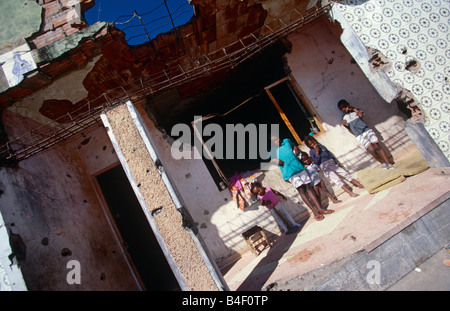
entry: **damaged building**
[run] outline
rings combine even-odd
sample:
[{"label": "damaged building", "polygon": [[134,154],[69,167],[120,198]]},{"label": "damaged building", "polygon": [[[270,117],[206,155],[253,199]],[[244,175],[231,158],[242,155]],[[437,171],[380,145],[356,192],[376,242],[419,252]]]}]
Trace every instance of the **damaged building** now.
[{"label": "damaged building", "polygon": [[[336,104],[343,98],[366,112],[366,121],[376,132],[391,157],[416,146],[431,167],[449,166],[449,27],[450,10],[446,1],[411,1],[197,0],[189,1],[194,13],[190,21],[139,45],[127,44],[125,33],[110,22],[87,23],[83,14],[94,6],[93,0],[6,0],[0,5],[2,11],[19,12],[25,17],[19,21],[11,14],[4,14],[0,42],[0,201],[2,244],[0,269],[11,279],[7,286],[15,290],[228,290],[221,272],[249,249],[241,234],[258,224],[270,236],[281,232],[265,208],[244,192],[237,195],[230,191],[231,180],[238,175],[243,183],[261,179],[289,197],[285,207],[296,221],[310,216],[310,212],[291,185],[283,181],[278,169],[261,170],[262,157],[197,157],[198,153],[218,154],[211,141],[214,135],[202,130],[215,123],[225,129],[228,124],[277,125],[281,137],[292,138],[305,152],[304,137],[311,134],[332,151],[350,173],[379,165],[341,125],[342,115]],[[180,123],[190,136],[180,144],[181,132],[173,131]],[[327,184],[336,194],[341,190],[332,184]],[[77,268],[81,278],[70,278]],[[266,135],[266,149],[270,148],[270,135]],[[182,147],[184,156],[174,157]]]}]

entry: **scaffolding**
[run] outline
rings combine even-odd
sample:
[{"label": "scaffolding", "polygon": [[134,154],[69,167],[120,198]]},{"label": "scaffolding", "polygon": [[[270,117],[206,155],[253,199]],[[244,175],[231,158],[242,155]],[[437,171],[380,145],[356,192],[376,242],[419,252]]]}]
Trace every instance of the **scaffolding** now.
[{"label": "scaffolding", "polygon": [[285,16],[266,24],[261,28],[231,44],[216,51],[192,60],[189,69],[183,68],[180,64],[161,71],[157,74],[141,77],[131,82],[108,91],[80,108],[10,141],[0,147],[0,159],[16,161],[22,161],[61,142],[62,142],[96,124],[101,123],[100,116],[102,112],[128,101],[135,102],[153,96],[162,91],[186,84],[199,78],[223,71],[232,69],[244,62],[285,36],[294,32],[304,25],[329,12],[331,4],[323,6],[316,6],[306,11],[295,9]]}]

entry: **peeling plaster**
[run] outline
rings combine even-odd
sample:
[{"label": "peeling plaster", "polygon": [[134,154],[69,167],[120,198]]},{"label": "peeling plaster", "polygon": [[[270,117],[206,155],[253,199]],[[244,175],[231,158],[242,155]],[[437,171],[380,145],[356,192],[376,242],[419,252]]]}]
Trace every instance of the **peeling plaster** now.
[{"label": "peeling plaster", "polygon": [[44,124],[50,123],[52,120],[42,115],[39,111],[44,101],[50,99],[68,100],[75,103],[87,97],[88,93],[83,84],[85,78],[95,65],[95,63],[99,60],[100,56],[98,56],[91,61],[83,68],[59,79],[55,81],[50,85],[19,101],[7,109],[20,115],[37,121]]},{"label": "peeling plaster", "polygon": [[0,6],[0,19],[2,22],[2,26],[0,29],[0,43],[9,41],[11,38],[26,37],[39,30],[41,23],[42,8],[36,1],[28,0],[2,0]]}]

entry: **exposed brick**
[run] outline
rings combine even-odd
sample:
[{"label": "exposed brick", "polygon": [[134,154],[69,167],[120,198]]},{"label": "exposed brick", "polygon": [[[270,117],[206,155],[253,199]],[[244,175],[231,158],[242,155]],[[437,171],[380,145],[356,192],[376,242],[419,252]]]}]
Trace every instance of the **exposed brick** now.
[{"label": "exposed brick", "polygon": [[47,17],[51,16],[52,15],[57,13],[61,8],[58,1],[52,1],[54,2],[49,2],[43,5],[44,11],[44,16]]},{"label": "exposed brick", "polygon": [[87,58],[84,54],[77,52],[79,53],[75,53],[72,55],[70,55],[70,59],[76,63],[78,65],[76,66],[81,66],[86,63],[87,59]]},{"label": "exposed brick", "polygon": [[16,87],[11,89],[10,90],[8,93],[8,97],[9,97],[14,100],[23,98],[24,97],[30,95],[34,92],[32,89],[20,87]]},{"label": "exposed brick", "polygon": [[36,91],[50,84],[52,82],[49,79],[36,70],[32,72],[28,73],[26,79],[24,79],[22,83],[24,87],[32,89]]},{"label": "exposed brick", "polygon": [[70,70],[76,69],[77,68],[75,64],[72,60],[65,58],[63,59],[59,59],[58,61],[54,61],[50,64],[46,64],[42,66],[41,67],[41,71],[47,75],[53,78],[55,78]]},{"label": "exposed brick", "polygon": [[65,37],[65,35],[62,29],[63,28],[58,28],[53,31],[49,31],[34,39],[33,42],[36,46],[38,49],[51,43],[57,40],[61,39]]},{"label": "exposed brick", "polygon": [[78,0],[60,0],[61,3],[63,7],[70,7],[75,6],[75,5],[80,3],[82,1]]},{"label": "exposed brick", "polygon": [[80,29],[88,27],[87,25],[82,27],[74,27],[70,24],[66,24],[62,25],[62,27],[63,31],[67,37],[74,33],[80,30]]},{"label": "exposed brick", "polygon": [[70,9],[62,12],[53,17],[52,18],[52,24],[55,28],[67,23],[69,23],[71,22],[79,19],[79,15],[77,13],[75,9]]}]

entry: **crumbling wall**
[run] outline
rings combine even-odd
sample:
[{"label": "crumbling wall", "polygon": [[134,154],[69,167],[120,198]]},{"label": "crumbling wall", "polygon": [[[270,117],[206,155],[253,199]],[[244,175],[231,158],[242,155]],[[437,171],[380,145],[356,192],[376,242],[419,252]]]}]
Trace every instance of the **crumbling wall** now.
[{"label": "crumbling wall", "polygon": [[170,254],[169,262],[173,261],[188,289],[193,290],[217,290],[218,287],[197,245],[189,231],[185,226],[183,216],[177,208],[161,177],[160,173],[155,165],[143,140],[135,125],[126,105],[121,105],[105,113],[109,124],[109,131],[112,131],[114,138],[117,142],[118,154],[121,153],[126,164],[125,171],[128,170],[133,179],[132,185],[138,188],[137,198],[141,198],[141,204],[145,203],[146,214],[150,214],[156,225],[160,235]]},{"label": "crumbling wall", "polygon": [[[97,126],[97,131],[84,133],[78,137],[21,162],[14,168],[0,168],[0,211],[3,216],[7,230],[20,237],[24,244],[25,253],[17,257],[28,289],[32,291],[39,290],[65,291],[80,290],[140,290],[139,286],[124,255],[119,241],[113,233],[93,188],[90,175],[87,170],[92,171],[84,162],[91,161],[90,167],[95,166],[99,169],[111,164],[112,146],[100,141],[101,137],[98,132],[103,132],[103,136],[108,142],[105,130]],[[10,133],[15,130],[37,126],[34,121],[7,110],[3,116],[6,130]],[[66,266],[72,259],[80,263],[80,284],[68,284],[67,277],[72,268]],[[93,154],[92,159],[82,158],[85,149],[95,143],[89,150]]]},{"label": "crumbling wall", "polygon": [[[381,144],[385,147],[390,155],[406,150],[412,143],[404,131],[405,118],[396,105],[385,101],[365,75],[353,57],[340,40],[339,33],[342,29],[339,24],[330,22],[325,16],[316,22],[309,24],[287,38],[292,42],[292,52],[287,54],[288,64],[296,80],[315,113],[321,121],[326,131],[318,136],[317,140],[328,148],[339,160],[350,173],[355,173],[359,170],[379,164],[360,145],[353,135],[348,132],[342,125],[342,113],[337,106],[338,100],[345,99],[365,112],[364,120],[377,134]],[[302,146],[303,151],[309,151],[308,147]]]}]

